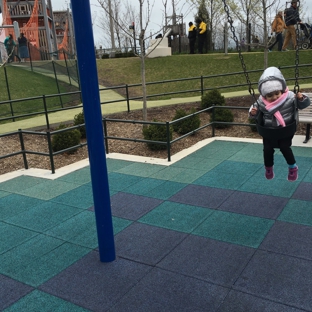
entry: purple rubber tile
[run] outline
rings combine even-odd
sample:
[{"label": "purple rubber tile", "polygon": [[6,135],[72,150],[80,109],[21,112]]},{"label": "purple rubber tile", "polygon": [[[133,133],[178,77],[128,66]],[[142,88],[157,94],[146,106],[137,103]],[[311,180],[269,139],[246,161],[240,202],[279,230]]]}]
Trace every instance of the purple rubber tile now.
[{"label": "purple rubber tile", "polygon": [[19,282],[0,274],[0,311],[2,311],[6,308],[8,307],[33,290],[33,287],[30,286]]},{"label": "purple rubber tile", "polygon": [[276,219],[279,215],[288,202],[287,198],[265,195],[256,194],[252,193],[236,191],[227,198],[221,205],[219,209],[222,210],[259,217],[272,219]]},{"label": "purple rubber tile", "polygon": [[111,312],[118,312],[133,311],[137,312],[156,311],[217,311],[218,307],[228,293],[228,289],[197,279],[154,268],[151,272],[140,281],[119,303],[109,310]]},{"label": "purple rubber tile", "polygon": [[312,260],[312,227],[291,223],[285,222],[281,222],[277,221],[271,229],[262,243],[259,248],[269,251],[280,253]]},{"label": "purple rubber tile", "polygon": [[312,183],[305,182],[301,182],[296,190],[292,196],[293,199],[296,199],[308,201],[312,201]]},{"label": "purple rubber tile", "polygon": [[115,242],[118,256],[146,264],[155,265],[179,244],[188,235],[183,233],[139,223],[134,223],[115,236]]},{"label": "purple rubber tile", "polygon": [[223,312],[282,312],[302,312],[302,310],[297,309],[281,303],[273,302],[269,300],[266,300],[257,296],[253,296],[248,294],[232,290],[226,298],[218,310],[218,311]]},{"label": "purple rubber tile", "polygon": [[130,220],[137,220],[150,211],[154,208],[161,204],[164,200],[137,195],[130,194],[121,192],[118,193],[111,196],[111,205],[112,215],[118,217],[124,218]]},{"label": "purple rubber tile", "polygon": [[254,253],[255,251],[253,248],[240,246],[219,241],[192,235],[190,235],[176,248],[165,258],[160,262],[157,266],[167,270],[197,278],[230,287],[238,277]]},{"label": "purple rubber tile", "polygon": [[312,273],[312,261],[298,258],[291,256],[258,250],[236,282],[233,288],[244,292],[274,301],[281,302],[286,305],[289,305],[307,311],[312,311],[312,302],[311,297],[312,281],[311,277]]},{"label": "purple rubber tile", "polygon": [[109,263],[104,263],[100,262],[98,253],[94,251],[92,252],[39,287],[43,291],[95,312],[101,312],[106,311],[110,308],[135,286],[151,268],[145,265],[123,259],[118,259]]},{"label": "purple rubber tile", "polygon": [[177,193],[173,196],[169,198],[169,201],[177,202],[185,204],[210,208],[216,209],[235,191],[229,190],[209,187],[196,185],[189,185]]}]

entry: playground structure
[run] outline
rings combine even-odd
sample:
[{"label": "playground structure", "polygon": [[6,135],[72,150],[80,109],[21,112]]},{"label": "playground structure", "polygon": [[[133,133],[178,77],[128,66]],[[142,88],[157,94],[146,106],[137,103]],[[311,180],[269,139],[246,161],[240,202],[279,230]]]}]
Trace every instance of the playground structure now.
[{"label": "playground structure", "polygon": [[[21,0],[0,0],[0,10],[2,11],[3,25],[0,29],[0,41],[3,42],[4,38],[11,34],[16,42],[22,31],[28,40],[28,46],[32,60],[41,60],[64,59],[64,51],[69,54],[75,54],[74,35],[72,24],[72,17],[69,11],[59,11],[54,14],[52,9],[51,0],[35,0],[31,1]],[[18,26],[14,29],[11,27],[15,21]]]}]

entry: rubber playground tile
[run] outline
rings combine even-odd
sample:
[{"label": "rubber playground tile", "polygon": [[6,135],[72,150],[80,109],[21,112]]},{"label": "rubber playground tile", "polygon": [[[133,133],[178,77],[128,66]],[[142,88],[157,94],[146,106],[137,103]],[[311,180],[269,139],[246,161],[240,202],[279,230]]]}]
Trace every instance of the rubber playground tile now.
[{"label": "rubber playground tile", "polygon": [[220,210],[242,214],[264,218],[272,219],[276,219],[287,204],[288,198],[249,193],[236,191],[232,194],[223,202],[219,208]]},{"label": "rubber playground tile", "polygon": [[0,189],[0,198],[7,196],[11,194],[10,192],[2,191]]},{"label": "rubber playground tile", "polygon": [[204,281],[162,270],[158,268],[155,268],[150,272],[132,289],[110,311],[112,312],[131,311],[141,312],[150,311],[217,311],[220,304],[224,299],[228,293],[228,289]]},{"label": "rubber playground tile", "polygon": [[150,174],[150,178],[165,180],[170,180],[181,172],[181,170],[182,169],[171,166],[167,166],[162,169],[151,175]]},{"label": "rubber playground tile", "polygon": [[215,211],[192,232],[192,234],[197,235],[235,244],[256,248],[257,249],[274,223],[274,221],[262,218],[254,217],[229,212],[219,211]]},{"label": "rubber playground tile", "polygon": [[161,260],[175,248],[185,238],[187,234],[140,223],[133,223],[115,237],[116,253],[121,257],[141,263],[152,265],[156,265]]},{"label": "rubber playground tile", "polygon": [[82,185],[61,195],[51,199],[52,202],[59,203],[69,205],[77,208],[86,209],[93,205],[93,198],[92,187],[88,185]]},{"label": "rubber playground tile", "polygon": [[16,194],[13,194],[0,198],[0,220],[5,220],[11,217],[28,210],[29,209],[38,205],[45,202],[45,201],[35,198]]},{"label": "rubber playground tile", "polygon": [[111,207],[112,215],[114,216],[131,220],[137,220],[144,215],[162,203],[162,200],[127,193],[119,192],[111,197]]},{"label": "rubber playground tile", "polygon": [[143,177],[148,177],[153,174],[156,173],[161,170],[163,166],[159,165],[144,163],[132,163],[132,164],[118,170],[118,173],[126,174]]},{"label": "rubber playground tile", "polygon": [[59,181],[62,181],[70,183],[74,183],[80,185],[82,185],[91,181],[90,169],[89,165],[88,167],[83,168],[58,178]]},{"label": "rubber playground tile", "polygon": [[182,183],[169,181],[164,182],[164,183],[149,191],[147,195],[154,198],[161,199],[165,200],[172,196],[182,189],[187,185],[186,183]]},{"label": "rubber playground tile", "polygon": [[190,235],[156,266],[166,270],[189,276],[224,286],[231,287],[236,280],[240,275],[242,271],[253,255],[255,251],[251,248],[227,243],[193,235]]},{"label": "rubber playground tile", "polygon": [[54,227],[60,223],[72,217],[80,212],[80,210],[76,208],[57,203],[47,201],[25,211],[17,215],[10,218],[6,219],[6,222],[27,229],[39,232],[43,232],[49,229]]},{"label": "rubber playground tile", "polygon": [[79,186],[72,183],[71,183],[55,180],[45,180],[45,181],[41,183],[28,188],[21,191],[17,191],[16,193],[27,196],[45,200],[49,200],[60,195],[69,191]]},{"label": "rubber playground tile", "polygon": [[234,174],[219,172],[216,170],[210,170],[212,171],[208,172],[193,182],[193,184],[212,187],[218,188],[222,188],[227,189],[236,190],[245,182],[250,178],[250,175],[242,174],[238,175]]},{"label": "rubber playground tile", "polygon": [[134,163],[133,162],[125,160],[122,160],[110,158],[106,158],[107,168],[108,172],[116,172],[121,169],[130,165]]},{"label": "rubber playground tile", "polygon": [[52,228],[45,233],[51,236],[65,241],[92,249],[97,247],[98,243],[97,237],[95,216],[93,212],[86,210],[61,223],[53,228]]},{"label": "rubber playground tile", "polygon": [[294,154],[296,158],[296,161],[298,157],[311,158],[312,158],[312,155],[310,151],[310,148],[296,146],[292,146],[292,149]]},{"label": "rubber playground tile", "polygon": [[180,173],[174,176],[171,180],[173,182],[187,183],[191,183],[197,179],[205,173],[201,170],[193,169],[182,168],[178,168],[180,169]]},{"label": "rubber playground tile", "polygon": [[163,180],[147,178],[144,178],[136,183],[129,186],[123,190],[125,192],[138,195],[149,195],[150,192],[155,188],[166,182]]},{"label": "rubber playground tile", "polygon": [[41,235],[39,235],[14,248],[13,248],[2,255],[0,255],[1,273],[26,284],[36,287],[49,279],[82,257],[91,250],[90,249],[67,243],[61,240],[52,237]]},{"label": "rubber playground tile", "polygon": [[212,213],[212,210],[178,203],[170,202],[164,202],[141,218],[140,217],[139,222],[151,225],[187,233],[191,233],[196,227]]},{"label": "rubber playground tile", "polygon": [[[12,305],[12,304],[32,291],[32,287],[19,282],[0,274],[0,310],[3,311],[8,307]],[[12,310],[12,308],[9,308],[13,311],[22,311],[24,310]],[[29,311],[27,308],[25,311]],[[6,310],[6,311],[10,311],[10,310]]]},{"label": "rubber playground tile", "polygon": [[32,311],[42,311],[40,312],[49,311],[61,311],[82,312],[88,312],[89,310],[83,308],[73,304],[72,303],[62,299],[37,290],[34,290],[29,294],[22,298],[6,310],[6,312]]},{"label": "rubber playground tile", "polygon": [[228,173],[234,175],[248,175],[250,176],[257,172],[262,166],[261,164],[253,163],[246,162],[225,160],[214,168],[213,171],[217,173]]},{"label": "rubber playground tile", "polygon": [[202,166],[207,164],[209,162],[205,159],[200,159],[193,157],[185,157],[180,160],[176,162],[171,165],[173,167],[179,168],[196,169],[198,170],[198,166]]},{"label": "rubber playground tile", "polygon": [[260,249],[287,255],[304,258],[312,261],[312,227],[303,225],[286,222],[281,222],[277,221],[273,226],[262,243]]},{"label": "rubber playground tile", "polygon": [[231,290],[220,307],[218,311],[227,312],[239,311],[268,312],[273,312],[271,311],[280,312],[302,312],[302,310],[291,307],[290,306],[268,300],[264,298],[259,298],[256,294],[255,296],[241,292],[233,290]]},{"label": "rubber playground tile", "polygon": [[291,198],[296,199],[310,201],[312,201],[312,183],[302,182],[301,182],[296,190]]},{"label": "rubber playground tile", "polygon": [[229,161],[244,162],[248,163],[261,164],[263,165],[263,159],[262,144],[261,147],[261,151],[255,151],[257,150],[252,151],[248,151],[244,149],[238,152],[232,156],[228,158]]},{"label": "rubber playground tile", "polygon": [[39,287],[39,289],[53,295],[90,310],[99,312],[106,311],[114,305],[148,273],[151,269],[149,266],[124,259],[118,257],[114,262],[104,263],[100,262],[98,252],[93,251],[61,272],[56,276]]},{"label": "rubber playground tile", "polygon": [[27,176],[20,176],[1,183],[0,184],[0,190],[5,191],[12,192],[10,193],[15,193],[19,192],[36,185],[42,183],[47,180],[45,180],[45,179]]},{"label": "rubber playground tile", "polygon": [[114,190],[115,191],[122,191],[126,188],[142,180],[144,180],[142,177],[130,175],[122,174],[114,172],[108,174],[109,185],[110,189]]},{"label": "rubber playground tile", "polygon": [[288,305],[309,311],[312,310],[311,292],[312,286],[312,279],[310,278],[312,273],[312,261],[307,260],[275,253],[258,250],[248,264],[236,282],[233,288],[241,291],[278,302],[282,302],[286,305]]},{"label": "rubber playground tile", "polygon": [[132,221],[130,220],[124,219],[122,218],[112,217],[113,226],[113,230],[114,234],[115,235],[119,233],[132,224]]},{"label": "rubber playground tile", "polygon": [[290,199],[286,206],[278,218],[278,220],[288,222],[300,224],[305,225],[312,226],[312,207],[311,202],[307,201],[298,200],[294,199]]},{"label": "rubber playground tile", "polygon": [[312,183],[312,169],[310,169],[306,174],[303,179],[302,181],[304,182],[311,183]]},{"label": "rubber playground tile", "polygon": [[1,236],[0,245],[0,254],[1,254],[19,245],[37,235],[38,235],[38,233],[12,225],[6,223],[0,222],[0,238]]},{"label": "rubber playground tile", "polygon": [[233,192],[232,190],[220,189],[197,185],[188,185],[183,189],[179,192],[173,196],[168,199],[171,201],[191,205],[205,207],[214,209],[219,207]]},{"label": "rubber playground tile", "polygon": [[289,182],[286,178],[284,179],[279,179],[275,178],[271,180],[266,180],[264,175],[262,179],[255,175],[251,177],[248,181],[239,187],[240,191],[248,192],[258,194],[268,195],[280,197],[291,198],[293,194],[298,186],[300,182],[298,181],[293,182]]}]

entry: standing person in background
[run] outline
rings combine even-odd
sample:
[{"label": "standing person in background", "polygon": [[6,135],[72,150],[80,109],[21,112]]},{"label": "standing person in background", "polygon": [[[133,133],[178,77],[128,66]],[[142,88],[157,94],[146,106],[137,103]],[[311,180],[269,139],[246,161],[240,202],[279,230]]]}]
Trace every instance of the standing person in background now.
[{"label": "standing person in background", "polygon": [[269,52],[271,52],[271,51],[277,42],[278,44],[278,51],[282,51],[283,41],[283,37],[282,32],[283,34],[284,29],[287,29],[287,27],[283,19],[283,12],[281,11],[279,11],[274,20],[272,24],[272,28],[271,31],[272,31],[271,35],[272,35],[274,31],[276,34],[276,38],[274,43],[268,47]]},{"label": "standing person in background", "polygon": [[15,54],[15,50],[16,44],[13,38],[12,34],[8,34],[10,35],[4,40],[4,44],[8,55],[8,63],[13,62],[14,60],[14,56],[16,56],[19,60],[20,63],[21,61],[21,60],[17,54]]},{"label": "standing person in background", "polygon": [[200,19],[197,20],[198,24],[198,32],[199,30],[198,37],[198,53],[203,54],[203,50],[204,44],[206,40],[206,34],[207,28],[206,23],[205,23]]},{"label": "standing person in background", "polygon": [[25,62],[25,58],[29,58],[29,56],[27,44],[27,40],[23,33],[21,33],[19,39],[18,37],[19,50],[19,54],[22,62]]},{"label": "standing person in background", "polygon": [[301,20],[299,16],[299,12],[297,8],[297,0],[292,0],[291,3],[291,7],[285,10],[284,15],[287,28],[284,43],[282,49],[282,51],[287,51],[287,47],[290,40],[291,38],[292,40],[294,48],[296,48],[296,33],[295,26],[297,23],[301,23]]},{"label": "standing person in background", "polygon": [[195,46],[197,33],[196,30],[196,26],[191,22],[189,22],[188,38],[189,40],[190,54],[194,54],[195,52]]}]

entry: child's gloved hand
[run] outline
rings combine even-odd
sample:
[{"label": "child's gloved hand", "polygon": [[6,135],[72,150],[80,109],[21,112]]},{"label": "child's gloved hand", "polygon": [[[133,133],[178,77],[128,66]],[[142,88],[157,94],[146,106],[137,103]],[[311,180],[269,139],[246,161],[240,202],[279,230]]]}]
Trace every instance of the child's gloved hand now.
[{"label": "child's gloved hand", "polygon": [[301,102],[303,100],[303,96],[301,92],[297,92],[299,93],[295,94],[295,98],[296,96]]},{"label": "child's gloved hand", "polygon": [[257,112],[257,108],[255,107],[253,107],[250,111],[250,115],[255,116]]}]

